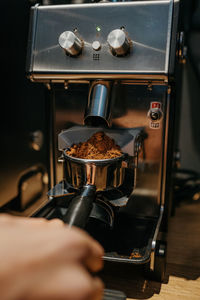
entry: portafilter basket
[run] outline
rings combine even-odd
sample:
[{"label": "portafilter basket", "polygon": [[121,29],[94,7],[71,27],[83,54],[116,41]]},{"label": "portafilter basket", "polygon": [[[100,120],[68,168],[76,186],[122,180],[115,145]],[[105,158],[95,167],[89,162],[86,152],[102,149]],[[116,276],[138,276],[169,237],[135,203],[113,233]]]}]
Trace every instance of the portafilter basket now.
[{"label": "portafilter basket", "polygon": [[105,191],[111,189],[116,188],[122,185],[124,181],[125,175],[125,168],[127,167],[128,155],[123,153],[120,157],[109,159],[103,159],[99,160],[95,159],[85,159],[77,158],[70,156],[66,154],[66,150],[63,150],[64,162],[64,168],[65,178],[68,183],[74,188],[79,190],[79,194],[74,198],[72,200],[69,206],[66,214],[64,218],[64,222],[68,223],[70,226],[74,225],[79,227],[84,228],[87,222],[93,206],[93,202],[96,196],[96,192],[101,191]]}]

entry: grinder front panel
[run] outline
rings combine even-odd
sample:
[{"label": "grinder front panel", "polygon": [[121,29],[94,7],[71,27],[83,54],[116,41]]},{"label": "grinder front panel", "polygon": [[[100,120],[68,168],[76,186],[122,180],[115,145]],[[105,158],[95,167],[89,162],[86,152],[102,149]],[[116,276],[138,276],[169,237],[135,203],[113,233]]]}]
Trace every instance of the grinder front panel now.
[{"label": "grinder front panel", "polygon": [[[107,3],[61,6],[38,6],[33,9],[32,22],[32,30],[30,37],[28,63],[28,70],[33,80],[44,80],[53,79],[62,80],[68,78],[72,78],[75,73],[77,78],[93,77],[96,74],[123,74],[127,76],[131,74],[167,74],[169,71],[169,63],[170,41],[172,37],[172,23],[173,1],[168,0],[164,1],[140,1],[121,3]],[[66,50],[68,55],[66,55],[64,50]]]}]

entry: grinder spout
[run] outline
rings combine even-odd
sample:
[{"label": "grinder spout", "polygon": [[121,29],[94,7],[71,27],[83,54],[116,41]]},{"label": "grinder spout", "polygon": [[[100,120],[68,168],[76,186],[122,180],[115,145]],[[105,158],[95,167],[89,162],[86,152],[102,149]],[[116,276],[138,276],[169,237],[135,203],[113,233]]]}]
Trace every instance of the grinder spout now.
[{"label": "grinder spout", "polygon": [[111,96],[112,82],[106,81],[96,81],[91,84],[89,92],[87,107],[86,108],[84,118],[84,123],[85,125],[94,126],[99,126],[108,127],[110,126]]}]

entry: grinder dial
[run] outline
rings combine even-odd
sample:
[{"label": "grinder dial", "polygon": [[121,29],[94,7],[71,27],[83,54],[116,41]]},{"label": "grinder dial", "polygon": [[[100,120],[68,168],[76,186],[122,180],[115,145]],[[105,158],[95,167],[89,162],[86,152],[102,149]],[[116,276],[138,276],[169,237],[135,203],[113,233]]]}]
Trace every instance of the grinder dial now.
[{"label": "grinder dial", "polygon": [[121,29],[116,29],[112,31],[108,34],[107,41],[110,47],[113,54],[117,56],[122,56],[126,55],[129,51],[130,47],[130,43],[125,31]]},{"label": "grinder dial", "polygon": [[83,42],[76,34],[71,31],[64,31],[59,37],[59,45],[65,50],[66,54],[73,56],[76,56],[80,54],[82,50],[83,46]]}]

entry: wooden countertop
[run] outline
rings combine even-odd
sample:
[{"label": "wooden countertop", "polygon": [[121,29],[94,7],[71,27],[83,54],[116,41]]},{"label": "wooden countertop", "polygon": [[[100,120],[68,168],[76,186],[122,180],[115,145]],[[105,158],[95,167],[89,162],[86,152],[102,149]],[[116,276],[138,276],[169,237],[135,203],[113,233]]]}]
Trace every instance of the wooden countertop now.
[{"label": "wooden countertop", "polygon": [[169,282],[161,284],[157,282],[145,280],[138,270],[131,270],[134,268],[129,268],[124,272],[123,267],[119,269],[115,267],[104,277],[106,284],[108,281],[107,287],[124,291],[129,298],[127,300],[138,299],[148,299],[173,300],[177,299],[184,300],[200,300],[200,202],[196,203],[182,203],[180,207],[176,208],[176,212],[174,217],[171,217],[169,229],[168,240],[167,271],[166,280]]}]

